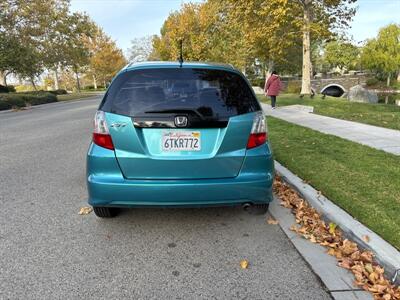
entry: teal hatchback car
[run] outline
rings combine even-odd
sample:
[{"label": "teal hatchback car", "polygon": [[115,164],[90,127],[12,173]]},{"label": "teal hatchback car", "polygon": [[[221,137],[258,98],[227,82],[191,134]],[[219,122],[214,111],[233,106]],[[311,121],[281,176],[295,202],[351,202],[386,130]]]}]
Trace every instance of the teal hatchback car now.
[{"label": "teal hatchback car", "polygon": [[239,71],[228,65],[201,63],[149,62],[127,66],[119,72],[108,89],[95,115],[93,138],[87,156],[87,181],[89,201],[98,217],[115,217],[120,207],[184,207],[241,205],[247,210],[254,213],[265,213],[272,198],[272,189],[274,169],[271,147],[269,142],[265,117],[252,89],[246,79]]}]

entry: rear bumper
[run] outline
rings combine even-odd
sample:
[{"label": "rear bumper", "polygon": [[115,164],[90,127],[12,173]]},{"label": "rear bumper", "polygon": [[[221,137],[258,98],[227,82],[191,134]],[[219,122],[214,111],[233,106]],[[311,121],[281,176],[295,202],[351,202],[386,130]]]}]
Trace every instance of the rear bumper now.
[{"label": "rear bumper", "polygon": [[[257,204],[272,202],[272,187],[274,174],[273,161],[268,145],[252,149],[246,158],[239,175],[234,178],[212,179],[170,180],[128,180],[123,177],[116,161],[113,151],[104,149],[93,144],[89,150],[87,165],[88,170],[87,181],[90,206],[138,207],[151,206],[181,206],[185,207],[208,206],[222,206],[237,205],[248,202]],[[267,149],[269,153],[266,155]]]},{"label": "rear bumper", "polygon": [[127,181],[112,182],[108,181],[104,181],[104,178],[95,178],[91,176],[88,181],[89,193],[89,203],[93,206],[215,206],[235,205],[247,202],[258,203],[266,203],[271,201],[271,183],[267,180],[250,181],[230,180],[197,180],[194,182],[183,182],[169,181],[165,182]]}]

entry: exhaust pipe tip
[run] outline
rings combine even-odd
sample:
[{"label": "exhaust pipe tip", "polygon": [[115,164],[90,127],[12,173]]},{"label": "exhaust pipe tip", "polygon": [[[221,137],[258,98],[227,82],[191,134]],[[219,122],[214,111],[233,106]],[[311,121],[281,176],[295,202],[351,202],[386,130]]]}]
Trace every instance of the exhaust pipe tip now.
[{"label": "exhaust pipe tip", "polygon": [[251,209],[253,205],[250,203],[246,203],[242,204],[242,206],[243,210],[249,212]]}]

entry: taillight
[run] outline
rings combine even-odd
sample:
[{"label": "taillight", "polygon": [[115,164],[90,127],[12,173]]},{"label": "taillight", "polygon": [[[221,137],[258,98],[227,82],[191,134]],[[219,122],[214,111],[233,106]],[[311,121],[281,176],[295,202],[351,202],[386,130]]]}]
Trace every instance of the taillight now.
[{"label": "taillight", "polygon": [[254,117],[252,129],[249,137],[247,145],[247,149],[251,149],[260,145],[265,144],[268,138],[267,129],[267,127],[264,114],[261,112],[257,112]]},{"label": "taillight", "polygon": [[99,146],[112,150],[114,150],[114,146],[110,135],[109,132],[105,117],[105,113],[102,111],[97,111],[94,120],[93,142],[94,143]]}]

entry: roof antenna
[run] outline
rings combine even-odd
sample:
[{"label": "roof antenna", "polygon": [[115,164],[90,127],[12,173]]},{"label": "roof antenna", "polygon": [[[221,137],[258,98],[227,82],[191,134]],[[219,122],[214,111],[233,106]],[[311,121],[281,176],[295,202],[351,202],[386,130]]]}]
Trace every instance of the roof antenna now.
[{"label": "roof antenna", "polygon": [[181,38],[179,41],[179,47],[180,55],[178,59],[179,63],[180,63],[180,67],[182,68],[183,60],[183,41]]}]

